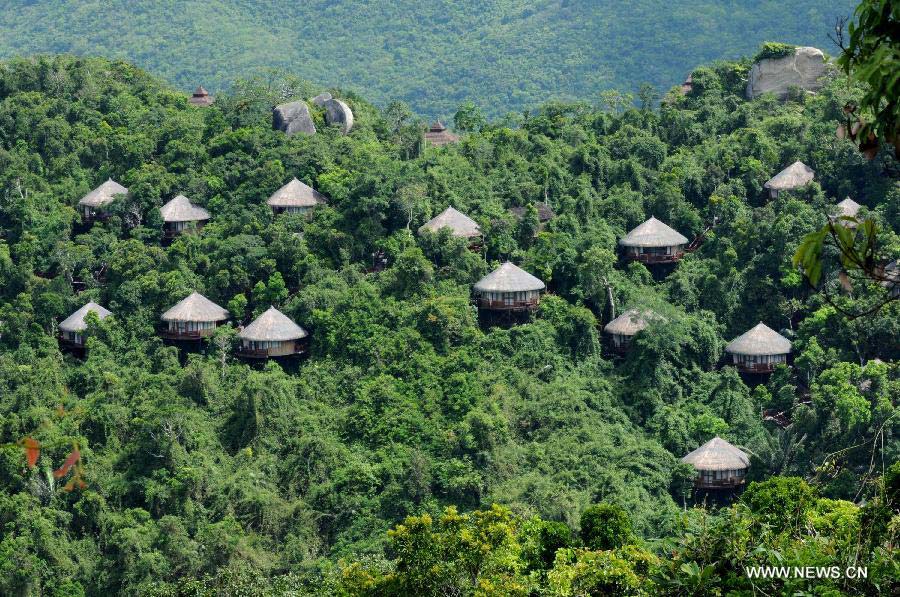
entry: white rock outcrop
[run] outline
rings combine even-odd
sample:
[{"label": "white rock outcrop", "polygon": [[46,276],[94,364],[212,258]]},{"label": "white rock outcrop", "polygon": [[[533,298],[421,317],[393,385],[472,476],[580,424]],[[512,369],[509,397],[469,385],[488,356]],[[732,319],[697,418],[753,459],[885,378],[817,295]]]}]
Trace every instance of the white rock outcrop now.
[{"label": "white rock outcrop", "polygon": [[326,111],[325,115],[326,121],[329,125],[336,125],[340,126],[343,134],[349,133],[353,126],[354,122],[353,113],[347,104],[342,101],[335,99],[330,99],[324,102],[324,107]]},{"label": "white rock outcrop", "polygon": [[273,128],[281,131],[290,136],[298,133],[311,134],[316,134],[316,128],[311,116],[308,105],[304,102],[300,101],[277,105],[273,110]]},{"label": "white rock outcrop", "polygon": [[779,58],[769,58],[761,60],[754,64],[750,70],[746,93],[748,98],[752,99],[764,93],[772,93],[781,99],[786,98],[791,87],[796,87],[809,91],[815,91],[821,88],[824,83],[823,78],[827,71],[827,64],[823,51],[812,47],[797,47],[794,54]]}]

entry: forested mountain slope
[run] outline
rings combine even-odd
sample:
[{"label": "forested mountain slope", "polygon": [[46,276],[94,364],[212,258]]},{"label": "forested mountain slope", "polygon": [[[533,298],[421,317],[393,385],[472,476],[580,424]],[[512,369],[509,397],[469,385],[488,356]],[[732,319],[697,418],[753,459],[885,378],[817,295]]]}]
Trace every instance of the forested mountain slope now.
[{"label": "forested mountain slope", "polygon": [[[126,63],[57,57],[0,63],[0,526],[0,594],[208,594],[217,587],[242,595],[259,591],[332,594],[472,594],[474,584],[568,595],[577,584],[603,594],[820,590],[888,594],[896,587],[897,471],[879,491],[881,477],[898,458],[900,300],[852,320],[803,283],[790,258],[803,235],[822,226],[830,207],[849,193],[880,228],[882,258],[900,257],[900,195],[890,150],[870,162],[835,132],[844,105],[861,91],[837,76],[817,94],[744,100],[747,61],[696,68],[692,93],[670,98],[658,108],[605,110],[586,104],[548,103],[526,118],[478,127],[457,145],[423,150],[416,122],[388,117],[354,94],[341,94],[357,117],[346,137],[314,111],[319,134],[288,137],[271,129],[271,105],[282,88],[243,86],[208,109],[192,108],[184,95]],[[684,508],[693,473],[677,459],[718,434],[752,454],[751,487],[743,504],[712,514]],[[472,284],[507,258],[543,280],[549,288],[531,322],[509,327],[480,326],[470,300]],[[273,305],[311,332],[311,353],[303,360],[252,366],[234,357],[236,329]],[[715,222],[701,247],[664,275],[618,257],[617,239],[652,215],[692,238]],[[723,345],[762,320],[792,340],[794,360],[761,384],[751,384],[726,362]],[[197,352],[165,344],[159,336],[160,314],[195,290],[228,309],[233,319]],[[740,566],[758,564],[808,565],[870,565],[869,581],[748,581]],[[661,315],[618,360],[601,350],[601,329],[616,308],[651,308]],[[180,192],[209,211],[212,219],[202,232],[163,245],[159,207]],[[114,314],[89,324],[86,360],[60,352],[56,336],[59,322],[91,299]],[[462,238],[415,234],[421,224],[450,205],[478,221],[484,233],[484,253],[470,251]],[[295,176],[330,198],[311,215],[274,217],[265,199]],[[110,177],[129,188],[107,221],[85,226],[75,208],[79,198]],[[837,306],[852,311],[869,309],[886,291],[862,284],[842,295],[833,258],[823,274]],[[815,170],[815,182],[771,200],[762,184],[799,158]],[[518,221],[507,210],[547,200],[557,215],[536,235],[536,213]],[[624,531],[604,538],[590,533],[611,516]],[[761,418],[763,408],[788,413],[783,426]],[[53,474],[75,447],[81,466]],[[387,269],[369,272],[378,251],[387,258]],[[592,527],[586,507],[605,501]],[[488,512],[460,519],[449,507]],[[409,516],[422,514],[390,535],[385,532]],[[65,491],[74,474],[87,486]]]},{"label": "forested mountain slope", "polygon": [[602,89],[633,91],[644,81],[664,90],[681,82],[694,65],[750,54],[766,39],[832,49],[827,36],[837,17],[851,14],[853,0],[769,0],[597,1],[546,0],[434,1],[315,0],[311,1],[265,0],[110,1],[6,0],[0,3],[0,57],[50,52],[120,57],[159,74],[186,91],[201,83],[215,91],[264,67],[278,67],[322,85],[354,89],[379,105],[402,99],[423,115],[449,118],[463,101],[471,98],[491,116],[540,105],[550,99],[595,99]]}]

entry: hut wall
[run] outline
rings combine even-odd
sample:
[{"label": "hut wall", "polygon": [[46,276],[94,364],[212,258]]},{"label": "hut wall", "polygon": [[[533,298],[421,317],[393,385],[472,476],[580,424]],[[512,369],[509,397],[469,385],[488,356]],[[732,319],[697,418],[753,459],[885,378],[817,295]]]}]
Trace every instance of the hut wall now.
[{"label": "hut wall", "polygon": [[60,333],[60,337],[63,342],[76,346],[85,346],[85,338],[83,334],[76,332],[63,331]]},{"label": "hut wall", "polygon": [[286,356],[303,353],[305,350],[305,343],[301,340],[277,341],[254,341],[242,340],[242,344],[240,352],[242,355],[251,358],[264,358]]},{"label": "hut wall", "polygon": [[540,298],[540,291],[535,290],[533,291],[511,292],[480,292],[477,303],[479,308],[493,310],[512,310],[533,309],[538,306]]},{"label": "hut wall", "polygon": [[684,245],[674,245],[663,247],[626,247],[626,256],[630,259],[645,263],[661,263],[675,261],[684,256]]},{"label": "hut wall", "polygon": [[199,231],[203,228],[205,222],[201,221],[185,221],[183,222],[168,222],[164,224],[164,231],[167,237],[174,237],[186,232]]},{"label": "hut wall", "polygon": [[306,215],[311,213],[313,207],[309,206],[291,206],[287,207],[273,207],[273,210],[276,215],[281,214],[299,214]]},{"label": "hut wall", "polygon": [[212,336],[216,329],[217,325],[215,322],[197,322],[175,321],[169,321],[168,326],[164,334],[165,336],[173,338],[207,338]]},{"label": "hut wall", "polygon": [[695,483],[696,487],[709,489],[720,488],[732,488],[743,484],[746,473],[746,469],[731,469],[729,470],[716,470],[718,471],[704,470],[700,471]]},{"label": "hut wall", "polygon": [[610,334],[610,341],[611,345],[615,350],[620,351],[625,351],[629,346],[633,337],[621,334]]},{"label": "hut wall", "polygon": [[778,364],[783,364],[787,362],[787,354],[767,355],[754,355],[732,354],[732,361],[739,370],[751,372],[772,372]]}]

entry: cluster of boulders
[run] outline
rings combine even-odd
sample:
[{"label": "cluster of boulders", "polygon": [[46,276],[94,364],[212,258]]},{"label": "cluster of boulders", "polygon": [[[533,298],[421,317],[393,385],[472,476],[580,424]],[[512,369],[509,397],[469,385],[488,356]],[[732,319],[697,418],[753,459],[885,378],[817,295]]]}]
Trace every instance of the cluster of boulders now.
[{"label": "cluster of boulders", "polygon": [[[295,101],[276,106],[273,110],[273,128],[283,132],[289,136],[299,133],[308,134],[313,134],[317,132],[308,104],[304,101]],[[343,134],[349,133],[354,123],[353,113],[346,103],[332,97],[330,93],[323,93],[311,99],[311,103],[318,107],[325,109],[325,119],[328,125],[339,126]]]},{"label": "cluster of boulders", "polygon": [[747,97],[751,99],[770,92],[780,99],[785,99],[794,87],[805,91],[814,92],[820,89],[824,84],[824,78],[828,70],[828,62],[823,52],[815,47],[796,47],[793,53],[783,57],[762,59],[755,63],[750,70],[746,91]]}]

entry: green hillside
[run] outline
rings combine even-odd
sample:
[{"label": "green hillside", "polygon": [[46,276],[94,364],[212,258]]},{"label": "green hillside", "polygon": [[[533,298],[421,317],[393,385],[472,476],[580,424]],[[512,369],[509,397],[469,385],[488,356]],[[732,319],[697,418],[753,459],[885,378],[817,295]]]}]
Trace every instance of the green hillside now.
[{"label": "green hillside", "polygon": [[466,98],[475,101],[489,116],[534,107],[550,99],[596,99],[600,90],[611,88],[633,91],[645,81],[663,90],[681,82],[694,65],[750,54],[766,39],[833,49],[827,37],[836,17],[850,15],[853,0],[685,0],[676,2],[655,0],[577,2],[572,0],[473,0],[313,1],[261,0],[114,1],[3,0],[0,21],[0,57],[50,52],[123,58],[160,75],[185,90],[202,83],[215,91],[263,67],[278,67],[322,85],[358,91],[379,105],[400,98],[423,115],[449,117]]}]

